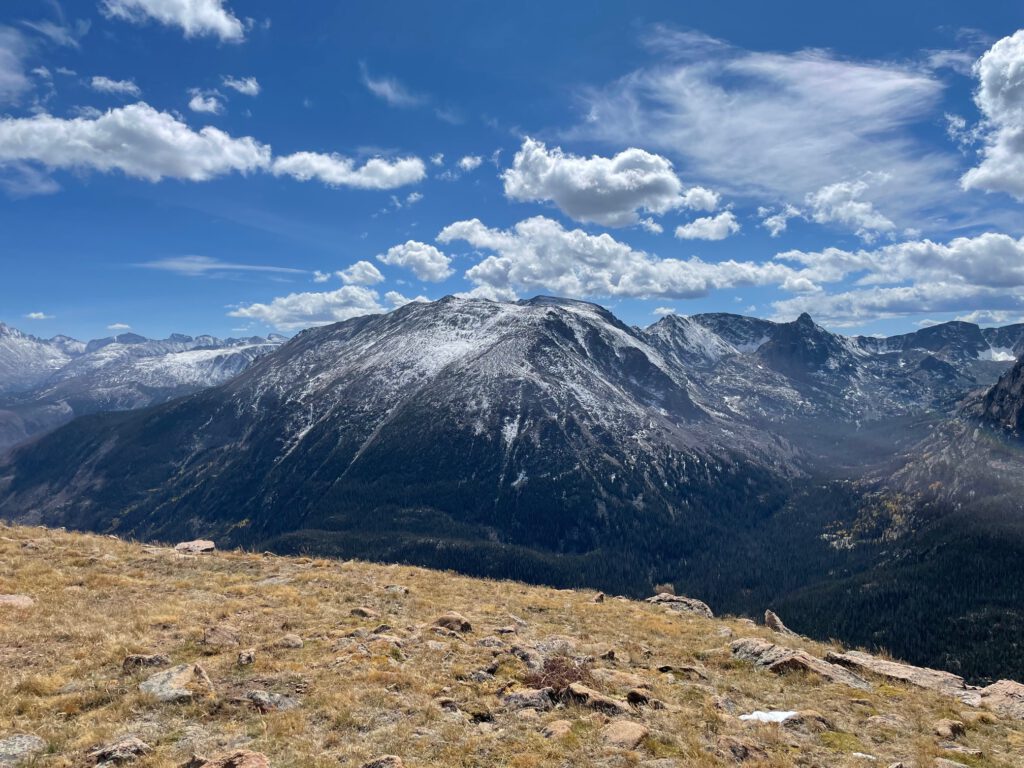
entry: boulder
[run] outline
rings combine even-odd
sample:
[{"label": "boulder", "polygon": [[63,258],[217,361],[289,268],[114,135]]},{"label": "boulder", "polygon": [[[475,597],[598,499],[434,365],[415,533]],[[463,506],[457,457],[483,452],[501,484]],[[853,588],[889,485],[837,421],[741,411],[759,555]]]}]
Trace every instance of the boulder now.
[{"label": "boulder", "polygon": [[303,648],[304,642],[300,636],[292,632],[281,637],[276,644],[279,648],[298,649]]},{"label": "boulder", "polygon": [[663,592],[647,599],[646,602],[657,605],[662,605],[674,611],[686,613],[694,613],[709,618],[714,618],[714,615],[709,606],[700,600],[695,599]]},{"label": "boulder", "polygon": [[603,603],[606,598],[605,594],[602,592],[598,592],[593,598],[592,602],[597,603]]},{"label": "boulder", "polygon": [[176,552],[190,554],[198,554],[211,552],[215,551],[216,547],[213,541],[199,539],[191,541],[178,543],[174,548]]},{"label": "boulder", "polygon": [[350,615],[357,618],[371,619],[375,619],[379,618],[379,613],[371,608],[364,606],[359,606],[354,608],[350,611]]},{"label": "boulder", "polygon": [[125,673],[130,674],[138,670],[146,668],[157,668],[167,666],[171,663],[170,657],[164,654],[130,654],[123,659],[122,668]]},{"label": "boulder", "polygon": [[115,764],[133,761],[152,751],[152,746],[133,736],[127,736],[108,745],[97,748],[90,755],[98,765],[109,763]]},{"label": "boulder", "polygon": [[789,629],[783,622],[779,616],[769,609],[765,611],[764,618],[765,625],[769,628],[778,633],[791,636],[796,636],[796,633]]},{"label": "boulder", "polygon": [[605,695],[578,682],[573,682],[566,687],[565,698],[579,705],[602,712],[609,715],[623,715],[629,712],[629,704]]},{"label": "boulder", "polygon": [[846,668],[815,657],[806,652],[781,646],[756,638],[747,638],[734,641],[731,645],[733,655],[737,658],[750,661],[756,666],[780,675],[791,670],[799,670],[817,675],[829,681],[860,689],[867,689],[871,686],[863,679]]},{"label": "boulder", "polygon": [[1024,720],[1024,684],[1009,680],[1001,680],[980,690],[980,704],[1004,716],[1015,719]]},{"label": "boulder", "polygon": [[450,630],[455,632],[464,633],[472,631],[472,625],[467,619],[457,612],[449,611],[434,620],[433,626]]},{"label": "boulder", "polygon": [[270,762],[265,754],[242,749],[216,756],[211,759],[195,756],[186,764],[185,768],[270,768]]},{"label": "boulder", "polygon": [[963,735],[966,731],[965,724],[961,721],[944,718],[935,723],[933,730],[934,734],[944,739],[953,740]]},{"label": "boulder", "polygon": [[240,666],[245,666],[254,664],[256,656],[256,648],[250,648],[239,651],[237,657],[237,664]]},{"label": "boulder", "polygon": [[602,728],[601,735],[606,745],[622,749],[631,750],[636,749],[644,738],[649,734],[649,729],[640,723],[628,720],[614,720]]},{"label": "boulder", "polygon": [[826,661],[863,673],[870,673],[892,680],[939,692],[947,695],[959,697],[967,692],[966,684],[961,677],[951,673],[887,660],[862,652],[851,651],[843,653],[829,652],[826,656]]},{"label": "boulder", "polygon": [[32,608],[35,604],[35,599],[27,595],[19,594],[0,594],[0,608],[9,608],[21,610]]},{"label": "boulder", "polygon": [[547,687],[539,689],[526,689],[509,693],[504,696],[503,703],[508,710],[532,709],[545,711],[550,709],[555,705],[554,688]]},{"label": "boulder", "polygon": [[273,711],[285,711],[297,708],[300,705],[298,701],[290,697],[280,694],[268,692],[264,690],[251,690],[246,695],[246,699],[252,703],[254,707],[262,713]]},{"label": "boulder", "polygon": [[552,739],[562,739],[566,737],[571,733],[572,723],[568,720],[561,719],[550,722],[546,725],[543,731],[543,735],[547,738]]},{"label": "boulder", "polygon": [[203,634],[202,644],[208,646],[212,649],[219,649],[231,647],[236,647],[241,644],[240,633],[238,629],[232,626],[222,624],[205,628]]},{"label": "boulder", "polygon": [[0,768],[12,768],[30,760],[35,755],[44,751],[48,744],[40,737],[29,734],[16,734],[0,739]]},{"label": "boulder", "polygon": [[716,743],[718,754],[732,762],[761,761],[767,761],[768,755],[766,751],[759,746],[728,735],[723,735],[718,738]]},{"label": "boulder", "polygon": [[159,701],[167,703],[182,702],[211,697],[215,694],[213,685],[203,667],[198,664],[182,664],[167,670],[156,673],[140,684],[139,690],[153,696]]}]

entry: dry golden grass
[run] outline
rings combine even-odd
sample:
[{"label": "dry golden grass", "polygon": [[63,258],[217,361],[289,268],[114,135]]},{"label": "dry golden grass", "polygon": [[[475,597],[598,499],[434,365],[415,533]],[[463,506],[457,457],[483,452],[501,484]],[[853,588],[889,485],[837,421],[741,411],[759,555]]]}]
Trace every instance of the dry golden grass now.
[{"label": "dry golden grass", "polygon": [[[1024,765],[1024,723],[980,715],[939,694],[875,681],[871,691],[853,690],[801,674],[773,675],[732,658],[727,644],[736,637],[757,636],[780,642],[769,630],[735,619],[712,620],[668,613],[658,606],[612,598],[594,604],[592,592],[546,589],[407,567],[224,552],[196,557],[97,536],[0,525],[0,594],[28,594],[37,601],[31,609],[0,608],[0,739],[12,733],[36,733],[50,746],[33,766],[88,765],[88,751],[126,734],[136,735],[155,748],[135,766],[180,766],[195,752],[210,754],[239,746],[268,754],[274,766],[356,766],[380,754],[398,754],[409,767],[653,765],[698,768],[736,764],[720,747],[729,738],[764,751],[745,765],[847,768],[904,761],[925,768],[942,752],[931,726],[942,717],[962,718],[969,726],[959,743],[982,750],[984,758],[954,758],[968,765],[1007,768]],[[502,694],[527,687],[528,670],[506,650],[512,645],[531,646],[553,636],[569,637],[576,655],[596,657],[581,674],[590,686],[620,699],[639,681],[665,709],[641,708],[625,716],[644,723],[651,732],[634,752],[605,747],[600,733],[607,717],[572,703],[538,714],[504,711]],[[137,688],[153,669],[124,674],[121,661],[131,653],[164,653],[176,664],[199,662],[218,689],[216,698],[186,704],[160,704]],[[770,709],[819,711],[830,723],[830,730],[744,723],[738,714]],[[255,688],[285,694],[302,702],[295,710],[263,713],[239,699]],[[432,619],[449,610],[459,611],[474,625],[464,637],[434,633]],[[217,649],[203,644],[203,629],[226,624],[240,632],[240,646]],[[567,737],[544,738],[544,725],[560,718],[573,723]],[[780,641],[819,655],[834,647],[790,638]],[[283,648],[277,643],[286,632],[302,636],[303,648]],[[478,641],[512,624],[518,632],[498,636],[504,647]],[[255,646],[255,664],[238,666],[237,651]],[[575,674],[554,662],[549,671],[555,683]],[[350,615],[360,605],[378,613],[373,620]],[[598,658],[609,648],[616,652],[613,660]],[[383,637],[369,633],[387,623]],[[706,679],[681,667],[702,669]],[[473,676],[489,668],[493,677]]]}]

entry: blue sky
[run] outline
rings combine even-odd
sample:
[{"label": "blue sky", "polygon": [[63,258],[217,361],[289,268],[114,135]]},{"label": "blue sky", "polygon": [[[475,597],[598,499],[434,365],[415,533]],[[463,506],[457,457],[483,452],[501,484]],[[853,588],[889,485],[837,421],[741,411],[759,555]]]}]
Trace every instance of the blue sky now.
[{"label": "blue sky", "polygon": [[227,335],[285,332],[455,292],[502,300],[544,293],[589,298],[610,307],[626,321],[644,326],[665,312],[732,311],[788,320],[802,311],[843,332],[891,333],[957,317],[997,325],[1024,318],[1024,34],[1020,3],[557,3],[524,2],[502,8],[477,2],[303,3],[289,5],[255,0],[6,0],[0,13],[0,319],[38,335],[104,336],[125,326],[150,337],[179,332]]}]

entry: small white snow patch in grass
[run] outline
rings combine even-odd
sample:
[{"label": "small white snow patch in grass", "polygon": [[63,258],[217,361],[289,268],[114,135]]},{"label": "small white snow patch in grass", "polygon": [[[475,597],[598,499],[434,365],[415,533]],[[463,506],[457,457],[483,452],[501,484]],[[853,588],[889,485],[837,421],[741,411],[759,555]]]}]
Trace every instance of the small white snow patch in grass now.
[{"label": "small white snow patch in grass", "polygon": [[741,715],[739,719],[745,721],[780,723],[799,714],[795,711],[783,711],[774,710],[770,711],[756,711],[749,714]]}]

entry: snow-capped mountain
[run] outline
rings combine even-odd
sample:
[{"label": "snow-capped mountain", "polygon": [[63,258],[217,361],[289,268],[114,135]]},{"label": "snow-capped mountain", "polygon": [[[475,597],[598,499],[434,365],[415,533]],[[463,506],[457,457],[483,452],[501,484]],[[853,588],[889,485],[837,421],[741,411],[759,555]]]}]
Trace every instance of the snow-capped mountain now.
[{"label": "snow-capped mountain", "polygon": [[0,324],[0,451],[34,435],[65,423],[75,416],[98,411],[140,408],[219,384],[240,373],[258,357],[279,346],[284,337],[233,339],[222,340],[209,336],[192,337],[176,334],[164,340],[153,340],[131,333],[83,343],[62,335],[43,341]]}]

